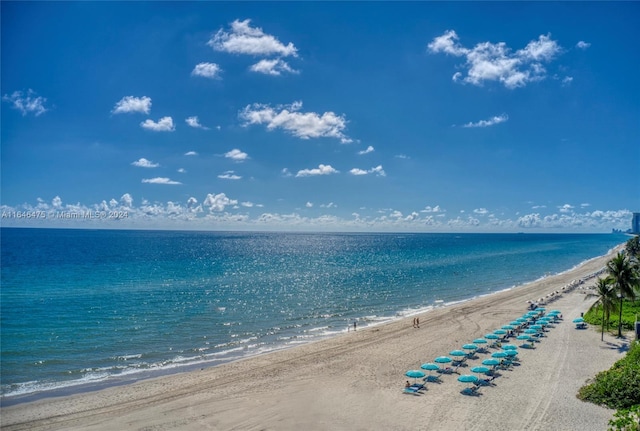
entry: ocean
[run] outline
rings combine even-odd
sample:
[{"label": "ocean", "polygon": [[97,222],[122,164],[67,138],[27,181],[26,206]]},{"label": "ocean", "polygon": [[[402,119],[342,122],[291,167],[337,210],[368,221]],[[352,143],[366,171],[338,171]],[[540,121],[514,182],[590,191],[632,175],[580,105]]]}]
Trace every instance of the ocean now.
[{"label": "ocean", "polygon": [[93,230],[1,228],[0,232],[1,256],[0,323],[1,404],[99,388],[163,374],[201,368],[341,334],[356,322],[358,328],[379,324],[420,312],[504,290],[570,269],[627,241],[622,234],[359,234]]}]

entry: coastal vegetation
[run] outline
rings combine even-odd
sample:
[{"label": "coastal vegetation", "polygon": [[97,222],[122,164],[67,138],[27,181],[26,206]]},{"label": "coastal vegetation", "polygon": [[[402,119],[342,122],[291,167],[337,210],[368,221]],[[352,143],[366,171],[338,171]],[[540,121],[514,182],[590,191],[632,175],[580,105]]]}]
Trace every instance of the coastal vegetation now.
[{"label": "coastal vegetation", "polygon": [[[627,242],[624,253],[619,253],[606,264],[607,276],[596,281],[593,292],[587,295],[585,299],[597,297],[593,305],[584,317],[585,321],[601,327],[601,339],[603,339],[606,325],[608,331],[611,326],[618,328],[618,337],[622,337],[622,330],[628,331],[633,329],[640,313],[640,301],[636,300],[640,293],[640,237],[636,236]],[[581,388],[578,394],[579,399],[618,410],[609,423],[609,430],[630,431],[640,431],[640,341],[634,341],[625,357],[614,364],[612,368],[597,375],[593,382]]]}]

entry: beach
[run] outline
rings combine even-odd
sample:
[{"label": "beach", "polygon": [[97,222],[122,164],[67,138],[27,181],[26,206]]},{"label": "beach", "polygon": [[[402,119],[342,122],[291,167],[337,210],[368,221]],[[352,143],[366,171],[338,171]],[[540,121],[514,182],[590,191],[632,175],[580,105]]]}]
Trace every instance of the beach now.
[{"label": "beach", "polygon": [[[449,352],[519,317],[527,311],[527,301],[541,298],[602,269],[612,254],[589,261],[560,275],[547,277],[529,284],[382,325],[357,330],[333,338],[196,371],[155,378],[96,391],[14,405],[1,409],[2,430],[203,430],[410,430],[488,429],[501,430],[604,430],[614,411],[577,400],[576,393],[585,382],[623,357],[629,339],[618,339],[606,333],[602,342],[599,327],[577,330],[571,321],[589,308],[595,299],[585,300],[585,288],[595,283],[595,277],[571,291],[556,295],[547,307],[562,311],[563,321],[550,330],[534,350],[519,349],[520,364],[502,372],[491,386],[481,387],[477,396],[462,395],[465,384],[458,382],[456,374],[441,376],[441,383],[427,383],[427,389],[419,395],[403,394],[406,372]],[[489,354],[478,353],[479,358],[467,361],[472,368]],[[420,317],[420,328],[413,328],[413,317]]]}]

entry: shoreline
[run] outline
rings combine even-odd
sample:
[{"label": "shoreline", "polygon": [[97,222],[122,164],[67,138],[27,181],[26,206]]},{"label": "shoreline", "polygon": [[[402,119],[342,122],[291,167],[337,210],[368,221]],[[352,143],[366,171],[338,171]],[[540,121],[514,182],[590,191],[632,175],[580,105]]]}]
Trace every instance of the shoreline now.
[{"label": "shoreline", "polygon": [[[8,407],[47,399],[79,395],[99,391],[113,387],[125,386],[152,379],[193,372],[274,353],[332,339],[343,336],[348,333],[350,329],[340,329],[336,327],[327,334],[321,335],[314,339],[294,344],[274,345],[267,351],[236,356],[222,357],[222,359],[210,358],[172,367],[134,371],[130,373],[111,375],[99,380],[81,382],[72,380],[67,382],[57,382],[61,385],[52,388],[16,394],[5,394],[0,399],[0,408]],[[546,274],[535,279],[517,284],[494,291],[460,299],[453,299],[448,301],[436,300],[430,305],[414,309],[405,309],[396,311],[394,316],[379,316],[365,325],[367,316],[361,316],[355,319],[358,323],[358,329],[362,331],[394,323],[408,318],[418,317],[424,314],[466,303],[517,289],[522,289],[551,277],[557,277],[578,269],[592,261],[611,255],[625,245],[620,244],[603,255],[586,259],[570,268],[554,274]]]},{"label": "shoreline", "polygon": [[[598,372],[609,368],[624,353],[624,346],[609,334],[601,344],[599,331],[576,331],[570,321],[590,306],[579,289],[559,295],[550,306],[560,309],[565,317],[533,351],[522,351],[521,365],[497,379],[495,387],[481,388],[482,396],[470,397],[459,394],[463,386],[452,376],[442,376],[442,384],[428,384],[428,390],[421,397],[402,394],[405,372],[461,346],[526,312],[526,301],[560,289],[575,279],[583,278],[601,269],[620,247],[605,255],[589,260],[576,268],[526,284],[415,315],[420,318],[420,329],[412,328],[410,317],[278,351],[242,359],[201,370],[169,375],[86,393],[46,399],[2,407],[2,429],[116,429],[153,427],[157,429],[327,429],[424,429],[426,422],[435,429],[469,428],[522,429],[605,429],[611,410],[581,402],[574,397],[577,389]],[[507,417],[501,414],[505,408],[518,414]],[[406,413],[417,408],[420,414]]]}]

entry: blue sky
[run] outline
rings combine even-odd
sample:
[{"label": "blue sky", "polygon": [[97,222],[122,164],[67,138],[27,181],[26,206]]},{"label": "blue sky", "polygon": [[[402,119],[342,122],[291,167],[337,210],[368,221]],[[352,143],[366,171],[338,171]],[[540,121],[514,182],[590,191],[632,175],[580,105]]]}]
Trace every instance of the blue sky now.
[{"label": "blue sky", "polygon": [[472,2],[325,2],[187,2],[90,2],[68,3],[2,2],[2,131],[2,226],[13,226],[261,230],[466,232],[599,232],[630,228],[631,212],[640,211],[640,56],[639,3]]}]

